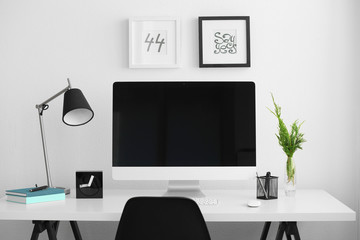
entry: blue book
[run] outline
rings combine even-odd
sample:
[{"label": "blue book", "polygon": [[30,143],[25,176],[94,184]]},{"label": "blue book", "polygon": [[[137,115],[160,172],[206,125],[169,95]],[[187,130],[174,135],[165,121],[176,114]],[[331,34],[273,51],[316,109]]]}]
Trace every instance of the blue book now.
[{"label": "blue book", "polygon": [[34,188],[24,188],[20,189],[6,190],[6,195],[12,195],[26,197],[42,196],[47,195],[57,194],[62,193],[64,194],[64,189],[58,188],[48,188],[43,190],[32,192],[29,191]]},{"label": "blue book", "polygon": [[12,195],[7,195],[7,201],[12,202],[26,204],[38,203],[43,202],[56,201],[61,200],[65,200],[65,194],[64,192],[62,193],[52,194],[36,196],[29,197]]}]

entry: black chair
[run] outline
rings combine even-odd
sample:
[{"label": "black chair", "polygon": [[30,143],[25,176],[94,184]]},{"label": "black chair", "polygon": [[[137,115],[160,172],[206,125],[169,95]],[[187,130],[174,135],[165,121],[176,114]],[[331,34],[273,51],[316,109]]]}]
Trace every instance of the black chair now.
[{"label": "black chair", "polygon": [[211,240],[210,236],[204,219],[198,205],[191,199],[179,197],[135,197],[128,200],[124,208],[117,231],[115,240],[193,240]]}]

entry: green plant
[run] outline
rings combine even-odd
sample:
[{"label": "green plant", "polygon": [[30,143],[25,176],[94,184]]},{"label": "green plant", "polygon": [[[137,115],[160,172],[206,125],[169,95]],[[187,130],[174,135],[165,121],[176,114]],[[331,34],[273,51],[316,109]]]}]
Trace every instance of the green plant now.
[{"label": "green plant", "polygon": [[273,111],[268,108],[270,112],[274,114],[278,121],[278,134],[276,134],[279,144],[282,148],[287,157],[286,171],[287,173],[287,182],[291,181],[294,185],[295,177],[295,169],[292,158],[294,154],[297,149],[302,149],[302,143],[307,141],[303,138],[304,134],[299,131],[301,127],[304,122],[299,123],[297,119],[291,126],[291,132],[289,132],[281,116],[281,107],[276,103],[274,99],[273,94],[271,94],[273,102],[275,109]]}]

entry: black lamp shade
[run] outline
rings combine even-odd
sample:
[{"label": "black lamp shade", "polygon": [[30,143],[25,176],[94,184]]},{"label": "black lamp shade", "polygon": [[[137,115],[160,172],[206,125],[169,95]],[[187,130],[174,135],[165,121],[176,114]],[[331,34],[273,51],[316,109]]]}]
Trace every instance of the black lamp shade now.
[{"label": "black lamp shade", "polygon": [[93,118],[94,114],[91,108],[83,94],[80,89],[77,89],[73,88],[65,92],[64,96],[63,113],[63,117],[62,119],[64,123],[70,126],[77,126],[85,124],[91,120]]}]

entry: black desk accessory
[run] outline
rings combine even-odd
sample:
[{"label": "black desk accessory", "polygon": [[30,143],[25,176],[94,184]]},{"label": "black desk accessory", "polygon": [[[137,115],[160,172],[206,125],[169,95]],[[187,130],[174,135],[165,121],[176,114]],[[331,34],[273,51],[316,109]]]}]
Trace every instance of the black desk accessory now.
[{"label": "black desk accessory", "polygon": [[103,196],[103,175],[102,171],[77,171],[76,174],[76,198],[102,198]]},{"label": "black desk accessory", "polygon": [[278,197],[278,177],[276,176],[271,176],[271,172],[267,172],[266,176],[257,176],[257,198],[260,199],[270,200],[271,199],[277,199]]},{"label": "black desk accessory", "polygon": [[257,172],[256,171],[257,179],[257,184],[259,184],[264,194],[266,199],[268,199],[268,195],[266,190],[263,184],[260,180]]}]

